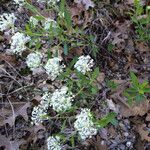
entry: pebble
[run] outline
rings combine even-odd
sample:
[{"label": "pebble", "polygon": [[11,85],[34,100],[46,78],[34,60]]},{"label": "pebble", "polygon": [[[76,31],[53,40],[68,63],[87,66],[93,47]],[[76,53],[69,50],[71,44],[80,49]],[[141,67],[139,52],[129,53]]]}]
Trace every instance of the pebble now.
[{"label": "pebble", "polygon": [[129,140],[126,144],[127,147],[129,148],[132,144]]},{"label": "pebble", "polygon": [[127,137],[129,136],[129,133],[128,132],[124,132],[124,136]]}]

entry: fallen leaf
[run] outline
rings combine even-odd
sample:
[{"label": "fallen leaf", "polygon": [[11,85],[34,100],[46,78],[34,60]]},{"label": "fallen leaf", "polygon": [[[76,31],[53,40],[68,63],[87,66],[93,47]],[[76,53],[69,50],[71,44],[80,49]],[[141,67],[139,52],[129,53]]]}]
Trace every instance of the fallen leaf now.
[{"label": "fallen leaf", "polygon": [[125,3],[131,5],[135,4],[134,3],[134,0],[125,0]]},{"label": "fallen leaf", "polygon": [[139,50],[141,52],[149,52],[150,50],[149,46],[144,42],[138,42],[140,41],[136,42],[136,46]]},{"label": "fallen leaf", "polygon": [[79,4],[83,4],[85,7],[87,11],[91,6],[93,8],[95,6],[93,2],[90,0],[74,0],[75,3]]},{"label": "fallen leaf", "polygon": [[122,95],[123,92],[126,87],[126,85],[127,87],[129,83],[125,82],[124,84],[120,84],[122,85],[120,86],[115,90],[112,93],[110,97],[114,100],[119,107],[120,114],[124,117],[137,116],[137,115],[141,116],[145,115],[148,111],[149,109],[149,105],[150,105],[148,100],[142,101],[141,103],[132,105],[133,106],[129,106],[129,104],[127,102],[125,97],[123,96]]},{"label": "fallen leaf", "polygon": [[100,83],[102,83],[104,81],[105,77],[105,73],[101,72],[101,74],[100,72],[96,80]]},{"label": "fallen leaf", "polygon": [[143,124],[141,126],[141,124],[137,126],[137,130],[140,136],[141,136],[141,140],[147,140],[145,141],[150,142],[150,140],[149,131],[147,130],[142,129],[146,126]]},{"label": "fallen leaf", "polygon": [[11,140],[2,135],[0,135],[0,147],[5,147],[6,150],[19,150],[19,146],[24,143],[26,142],[23,140],[13,141],[9,141]]},{"label": "fallen leaf", "polygon": [[3,60],[13,65],[17,63],[15,56],[4,54],[0,53],[0,60]]},{"label": "fallen leaf", "polygon": [[146,121],[149,121],[150,123],[150,113],[147,113]]},{"label": "fallen leaf", "polygon": [[107,103],[108,106],[110,110],[112,110],[116,112],[118,112],[118,111],[113,101],[111,100],[113,99],[106,99]]},{"label": "fallen leaf", "polygon": [[45,131],[46,130],[44,126],[41,124],[27,128],[24,129],[28,131],[31,133],[29,137],[26,139],[28,143],[29,142],[33,140],[35,143],[37,140],[37,139],[44,136],[44,134],[39,134],[39,131]]},{"label": "fallen leaf", "polygon": [[144,149],[145,142],[141,141],[140,137],[139,136],[136,138],[135,145],[136,150],[145,150],[145,147]]},{"label": "fallen leaf", "polygon": [[95,149],[98,150],[108,150],[106,143],[99,137],[101,136],[97,136],[96,141],[97,142],[94,142]]},{"label": "fallen leaf", "polygon": [[144,115],[148,112],[149,108],[149,102],[148,101],[144,101],[139,104],[133,105],[135,106],[130,107],[130,109],[124,106],[121,106],[120,108],[120,112],[122,115],[122,116],[126,117],[135,116],[139,116],[137,115],[142,116]]},{"label": "fallen leaf", "polygon": [[24,121],[28,121],[27,108],[30,107],[30,103],[28,101],[25,105],[21,106],[16,110],[15,110],[14,114],[11,114],[7,119],[3,121],[3,125],[7,123],[11,126],[13,126],[15,122],[15,118],[20,115],[26,120]]}]

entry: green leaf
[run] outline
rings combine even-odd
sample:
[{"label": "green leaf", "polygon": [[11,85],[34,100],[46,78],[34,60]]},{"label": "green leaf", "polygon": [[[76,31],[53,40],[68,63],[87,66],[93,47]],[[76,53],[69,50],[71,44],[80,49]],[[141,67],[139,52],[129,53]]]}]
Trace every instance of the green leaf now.
[{"label": "green leaf", "polygon": [[113,90],[117,89],[118,85],[117,83],[116,83],[112,80],[106,80],[106,86],[111,89]]},{"label": "green leaf", "polygon": [[76,147],[75,146],[75,140],[73,135],[71,138],[71,140],[70,138],[72,148]]},{"label": "green leaf", "polygon": [[140,86],[141,89],[146,88],[144,87],[148,86],[149,82],[148,84],[148,81],[144,81]]},{"label": "green leaf", "polygon": [[143,91],[145,93],[150,93],[150,88],[144,88]]},{"label": "green leaf", "polygon": [[64,48],[63,51],[64,49],[64,54],[67,55],[68,55],[68,46],[65,42],[64,44]]},{"label": "green leaf", "polygon": [[135,99],[137,103],[139,103],[144,99],[144,95],[136,95]]},{"label": "green leaf", "polygon": [[47,54],[48,59],[52,58],[51,52],[50,49],[48,49]]},{"label": "green leaf", "polygon": [[78,59],[78,57],[76,55],[70,63],[68,67],[71,68],[72,68]]},{"label": "green leaf", "polygon": [[115,121],[116,123],[115,119],[116,121],[115,116],[116,118],[116,113],[112,112],[110,113],[106,116],[100,120],[95,122],[97,123],[96,124],[100,127],[102,128],[105,127],[110,123],[114,124]]},{"label": "green leaf", "polygon": [[98,76],[100,72],[99,68],[97,66],[94,70],[94,72],[92,74],[92,79],[96,79]]},{"label": "green leaf", "polygon": [[29,25],[27,23],[25,26],[26,32],[28,35],[32,35],[32,32]]},{"label": "green leaf", "polygon": [[97,94],[98,90],[98,88],[94,87],[92,87],[91,90],[92,94],[95,94],[93,95]]},{"label": "green leaf", "polygon": [[131,71],[130,75],[132,82],[133,86],[137,88],[139,87],[139,83],[138,79],[134,73],[132,72]]},{"label": "green leaf", "polygon": [[133,88],[135,87],[131,87],[127,89],[126,88],[126,92],[131,93],[137,93],[138,92],[137,89]]},{"label": "green leaf", "polygon": [[64,18],[65,16],[66,26],[69,28],[73,27],[72,26],[72,21],[70,11],[66,8],[64,12],[64,16],[65,14]]}]

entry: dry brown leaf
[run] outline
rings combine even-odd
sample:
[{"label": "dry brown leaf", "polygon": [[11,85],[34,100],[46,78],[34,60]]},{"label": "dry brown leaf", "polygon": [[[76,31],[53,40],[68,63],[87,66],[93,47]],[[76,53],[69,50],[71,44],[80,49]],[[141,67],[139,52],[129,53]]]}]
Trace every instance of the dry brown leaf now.
[{"label": "dry brown leaf", "polygon": [[83,4],[85,7],[87,11],[91,6],[93,8],[95,6],[93,2],[90,0],[74,0],[75,3],[79,4]]},{"label": "dry brown leaf", "polygon": [[124,117],[137,116],[137,115],[141,116],[145,115],[148,111],[149,109],[149,105],[150,105],[148,100],[146,100],[138,104],[134,104],[133,106],[129,106],[127,102],[126,103],[126,98],[122,96],[122,94],[124,90],[129,83],[128,82],[124,82],[124,85],[122,82],[121,86],[120,86],[114,91],[113,92],[111,96],[111,97],[115,102],[116,100],[116,104],[118,104],[120,109],[119,110],[121,115]]},{"label": "dry brown leaf", "polygon": [[74,56],[81,56],[83,53],[84,47],[74,47],[76,48],[72,48],[70,51],[70,53]]},{"label": "dry brown leaf", "polygon": [[134,0],[125,0],[125,3],[131,5],[135,4],[134,3]]},{"label": "dry brown leaf", "polygon": [[96,80],[100,83],[102,83],[104,81],[105,77],[105,73],[101,72],[98,76]]},{"label": "dry brown leaf", "polygon": [[6,150],[18,150],[20,145],[24,143],[26,142],[24,140],[14,141],[9,141],[11,140],[2,135],[0,135],[0,147],[5,147]]},{"label": "dry brown leaf", "polygon": [[141,140],[147,140],[145,141],[150,142],[150,138],[149,134],[150,132],[148,130],[144,130],[145,125],[143,124],[144,125],[140,125],[142,124],[138,125],[137,130],[141,137]]},{"label": "dry brown leaf", "polygon": [[150,122],[150,113],[148,113],[146,118],[147,119],[145,120]]},{"label": "dry brown leaf", "polygon": [[95,143],[94,144],[96,150],[108,150],[108,149],[105,143],[103,142],[105,141],[101,141],[103,140],[99,137],[101,136],[97,136],[97,139]]},{"label": "dry brown leaf", "polygon": [[20,115],[21,116],[27,121],[28,121],[27,108],[30,107],[30,103],[28,101],[26,104],[20,107],[16,110],[15,110],[14,114],[10,114],[12,115],[10,116],[5,120],[3,121],[3,125],[7,123],[11,126],[13,126],[15,122],[15,118]]},{"label": "dry brown leaf", "polygon": [[72,18],[73,21],[75,25],[83,25],[84,29],[86,27],[89,22],[91,22],[92,18],[92,14],[88,12],[85,8],[83,4],[75,4],[77,5],[73,4],[75,5],[70,6],[70,10]]},{"label": "dry brown leaf", "polygon": [[13,65],[17,63],[15,56],[4,54],[0,53],[0,60],[3,60],[8,62]]},{"label": "dry brown leaf", "polygon": [[135,143],[135,149],[138,150],[145,150],[145,147],[144,149],[145,142],[141,141],[140,137],[137,137]]},{"label": "dry brown leaf", "polygon": [[139,40],[136,44],[136,46],[139,50],[141,52],[150,52],[150,47],[149,49],[148,44],[147,46],[145,42],[139,42]]},{"label": "dry brown leaf", "polygon": [[142,116],[146,114],[148,112],[149,108],[149,102],[148,101],[144,101],[139,104],[135,105],[131,107],[130,108],[130,109],[127,107],[123,105],[120,105],[120,113],[123,115],[121,116],[127,117],[134,116],[138,116],[136,115]]},{"label": "dry brown leaf", "polygon": [[28,139],[27,138],[27,142],[29,142],[33,140],[35,142],[36,142],[38,138],[45,136],[40,134],[39,135],[39,131],[45,131],[46,130],[44,126],[41,124],[34,126],[24,129],[30,132],[31,133]]}]

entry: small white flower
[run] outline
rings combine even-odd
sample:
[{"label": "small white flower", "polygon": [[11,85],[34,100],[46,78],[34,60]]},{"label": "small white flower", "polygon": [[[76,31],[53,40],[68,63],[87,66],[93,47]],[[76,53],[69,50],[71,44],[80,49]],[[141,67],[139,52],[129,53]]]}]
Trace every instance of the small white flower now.
[{"label": "small white flower", "polygon": [[14,0],[14,2],[20,6],[23,6],[25,4],[25,0]]},{"label": "small white flower", "polygon": [[55,4],[61,1],[59,0],[39,0],[36,2],[46,2],[48,4],[57,5]]},{"label": "small white flower", "polygon": [[49,59],[44,68],[46,69],[46,72],[50,77],[52,81],[56,79],[57,76],[61,74],[60,73],[64,70],[62,69],[66,66],[62,65],[60,65],[61,59],[57,57],[53,57],[55,58]]},{"label": "small white flower", "polygon": [[31,16],[29,20],[30,22],[34,27],[38,25],[38,20],[32,16]]},{"label": "small white flower", "polygon": [[32,124],[38,125],[38,124],[43,122],[44,119],[48,119],[47,114],[47,110],[49,106],[50,98],[51,95],[48,93],[46,93],[42,96],[40,104],[37,106],[33,108],[31,120],[32,120]]},{"label": "small white flower", "polygon": [[58,136],[52,137],[54,136],[50,136],[47,140],[47,146],[48,150],[61,150],[60,138]]},{"label": "small white flower", "polygon": [[25,44],[30,41],[30,37],[28,36],[26,36],[22,33],[17,32],[17,33],[14,34],[11,39],[11,45],[10,49],[14,52],[12,53],[21,54],[25,49],[26,51],[26,47]]},{"label": "small white flower", "polygon": [[50,101],[51,95],[50,93],[45,93],[42,97],[42,99],[40,103],[41,107],[45,110],[47,110],[50,104],[49,105]]},{"label": "small white flower", "polygon": [[41,105],[34,107],[32,111],[32,112],[31,116],[32,114],[31,121],[32,119],[32,124],[39,125],[37,124],[44,122],[42,121],[49,118],[45,118],[45,117],[47,114],[47,110],[43,109],[41,106]]},{"label": "small white flower", "polygon": [[41,53],[37,52],[35,53],[31,53],[27,56],[27,60],[26,61],[27,65],[31,70],[35,69],[39,67],[41,63],[41,59],[42,57]]},{"label": "small white flower", "polygon": [[97,130],[94,126],[94,124],[92,120],[92,115],[89,109],[82,109],[80,114],[77,115],[76,118],[77,119],[74,124],[74,127],[78,132],[82,140],[85,140],[87,138],[91,138],[92,136],[97,134]]},{"label": "small white flower", "polygon": [[71,108],[72,104],[71,102],[73,101],[73,96],[71,92],[69,92],[67,87],[65,86],[64,86],[60,89],[55,90],[53,94],[51,95],[50,102],[50,106],[52,106],[55,111],[58,112],[63,112]]},{"label": "small white flower", "polygon": [[83,74],[87,74],[85,73],[92,70],[91,69],[94,65],[93,59],[89,56],[90,55],[84,56],[83,55],[79,57],[78,60],[74,66],[74,68],[75,68],[80,72]]},{"label": "small white flower", "polygon": [[12,28],[14,28],[14,24],[17,18],[15,17],[14,13],[9,14],[5,13],[3,13],[0,17],[0,31],[2,31]]},{"label": "small white flower", "polygon": [[47,19],[44,23],[44,28],[45,30],[49,30],[51,28],[49,27],[56,28],[57,28],[57,22],[55,20],[48,18]]}]

